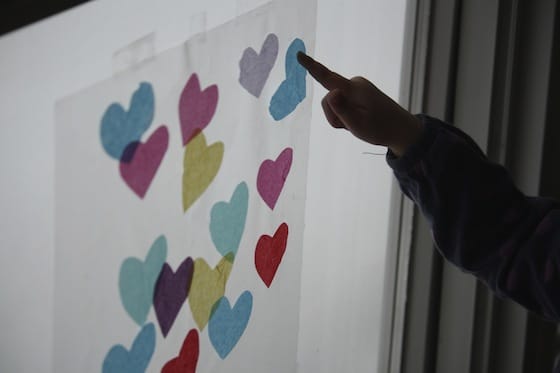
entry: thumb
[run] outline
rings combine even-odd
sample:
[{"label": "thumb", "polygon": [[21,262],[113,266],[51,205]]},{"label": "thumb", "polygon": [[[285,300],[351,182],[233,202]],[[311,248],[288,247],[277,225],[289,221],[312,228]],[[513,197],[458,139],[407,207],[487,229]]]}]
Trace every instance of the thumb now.
[{"label": "thumb", "polygon": [[337,116],[347,129],[355,128],[361,119],[359,111],[354,108],[351,104],[346,96],[342,90],[338,89],[334,89],[328,94],[326,98],[333,112]]}]

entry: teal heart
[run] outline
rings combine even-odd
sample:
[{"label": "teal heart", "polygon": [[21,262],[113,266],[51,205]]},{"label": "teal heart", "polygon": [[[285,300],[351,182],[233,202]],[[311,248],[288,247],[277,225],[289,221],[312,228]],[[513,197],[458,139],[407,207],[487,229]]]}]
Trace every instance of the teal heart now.
[{"label": "teal heart", "polygon": [[230,202],[218,202],[211,208],[210,229],[211,237],[218,252],[225,257],[229,252],[235,256],[238,250],[244,229],[247,215],[248,205],[248,188],[246,182],[241,182],[236,188],[231,198]]},{"label": "teal heart", "polygon": [[156,340],[154,324],[150,323],[143,327],[135,339],[129,352],[123,345],[116,345],[112,347],[106,356],[103,363],[102,368],[102,373],[132,373],[145,372],[154,353]]},{"label": "teal heart", "polygon": [[154,117],[155,104],[155,100],[153,88],[151,84],[146,82],[142,82],[131,98],[129,110],[127,112],[120,103],[112,103],[103,114],[100,131],[101,142],[108,155],[117,160],[123,160],[125,148],[132,143],[139,141],[143,135],[151,125]]},{"label": "teal heart", "polygon": [[300,51],[305,53],[305,47],[304,42],[300,39],[296,38],[290,45],[286,53],[285,65],[286,77],[272,97],[269,106],[269,111],[272,117],[277,121],[281,120],[293,112],[296,108],[306,97],[306,78],[307,70],[301,66],[297,60],[297,55]]},{"label": "teal heart", "polygon": [[120,268],[119,281],[119,289],[122,303],[126,311],[137,324],[141,326],[145,323],[148,313],[152,303],[154,290],[156,282],[167,257],[167,243],[165,237],[162,235],[155,240],[143,262],[137,258],[131,257],[124,260]]},{"label": "teal heart", "polygon": [[248,324],[252,311],[253,299],[252,295],[248,290],[241,294],[233,308],[231,307],[228,299],[224,296],[214,305],[212,317],[210,318],[208,331],[210,340],[213,346],[221,359],[225,359],[235,346],[243,334]]}]

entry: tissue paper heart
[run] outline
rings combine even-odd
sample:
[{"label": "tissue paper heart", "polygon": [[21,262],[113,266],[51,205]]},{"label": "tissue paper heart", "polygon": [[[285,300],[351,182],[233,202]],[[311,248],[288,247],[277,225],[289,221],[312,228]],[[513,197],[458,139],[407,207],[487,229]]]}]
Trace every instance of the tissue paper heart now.
[{"label": "tissue paper heart", "polygon": [[210,231],[212,240],[218,252],[224,256],[231,252],[235,256],[238,250],[241,239],[244,229],[247,215],[248,205],[248,188],[246,183],[242,182],[236,188],[231,198],[230,202],[219,202],[214,205],[211,210],[210,225]]},{"label": "tissue paper heart", "polygon": [[202,331],[210,319],[213,305],[225,294],[225,287],[231,271],[233,263],[233,256],[229,255],[222,258],[218,264],[214,269],[210,268],[204,259],[200,258],[196,259],[194,263],[194,272],[188,299],[193,317],[198,327]]},{"label": "tissue paper heart", "polygon": [[273,67],[277,58],[278,50],[278,37],[274,34],[270,33],[266,38],[259,54],[254,49],[250,47],[245,50],[239,63],[240,71],[239,82],[249,93],[258,98],[259,97]]},{"label": "tissue paper heart", "polygon": [[188,333],[184,341],[178,356],[175,358],[167,362],[162,369],[161,373],[195,373],[199,355],[199,336],[196,329],[191,329]]},{"label": "tissue paper heart", "polygon": [[168,130],[165,126],[161,126],[150,136],[146,143],[136,142],[130,144],[123,153],[123,160],[120,161],[119,167],[121,177],[125,182],[133,191],[137,195],[143,199],[151,184],[168,148],[169,138]]},{"label": "tissue paper heart", "polygon": [[188,295],[192,279],[194,266],[192,258],[188,257],[180,264],[176,272],[173,272],[169,264],[165,263],[163,267],[156,283],[153,302],[157,320],[160,326],[163,336],[166,337],[178,314]]},{"label": "tissue paper heart", "polygon": [[190,141],[185,150],[184,159],[183,188],[182,194],[183,196],[183,209],[185,213],[193,203],[203,194],[215,177],[221,165],[224,151],[224,146],[222,142],[217,142],[209,146],[206,145],[206,139],[201,131]]},{"label": "tissue paper heart", "polygon": [[265,235],[261,236],[258,241],[255,252],[255,264],[257,272],[267,287],[270,287],[279,266],[281,262],[286,249],[288,234],[288,226],[286,223],[282,223],[278,228],[272,237]]},{"label": "tissue paper heart", "polygon": [[306,96],[306,70],[297,62],[297,53],[300,51],[305,52],[305,45],[301,39],[295,39],[290,45],[286,54],[285,66],[286,72],[286,78],[281,84],[271,99],[269,107],[269,111],[272,117],[277,121],[281,120],[294,111],[297,106]]},{"label": "tissue paper heart", "polygon": [[260,195],[267,205],[272,209],[274,208],[284,185],[292,164],[293,152],[291,148],[285,148],[280,154],[275,161],[266,159],[260,166],[257,177],[257,189]]},{"label": "tissue paper heart", "polygon": [[102,373],[132,373],[145,372],[151,359],[155,349],[155,326],[151,323],[146,325],[142,328],[132,344],[130,351],[127,351],[125,347],[121,345],[114,345],[107,354],[103,362],[102,369]]},{"label": "tissue paper heart", "polygon": [[218,100],[218,86],[212,85],[201,91],[199,80],[197,74],[192,74],[186,84],[180,96],[179,105],[179,114],[183,143],[185,145],[199,132],[203,130],[208,125],[215,113]]},{"label": "tissue paper heart", "polygon": [[154,115],[155,100],[152,85],[143,81],[134,93],[131,99],[128,113],[119,103],[112,103],[103,114],[100,131],[101,142],[108,155],[115,159],[120,160],[126,147],[133,142],[139,141],[143,134],[151,125]]},{"label": "tissue paper heart", "polygon": [[252,295],[249,291],[245,291],[241,295],[232,309],[227,297],[222,297],[215,306],[213,315],[209,323],[209,327],[208,331],[211,343],[220,357],[224,360],[238,342],[246,328],[252,311],[253,300]]},{"label": "tissue paper heart", "polygon": [[137,324],[141,326],[145,322],[152,303],[155,284],[157,280],[167,256],[167,243],[164,236],[159,236],[152,245],[148,253],[144,262],[136,258],[130,257],[124,260],[121,266],[119,276],[119,288],[121,300],[126,311]]}]

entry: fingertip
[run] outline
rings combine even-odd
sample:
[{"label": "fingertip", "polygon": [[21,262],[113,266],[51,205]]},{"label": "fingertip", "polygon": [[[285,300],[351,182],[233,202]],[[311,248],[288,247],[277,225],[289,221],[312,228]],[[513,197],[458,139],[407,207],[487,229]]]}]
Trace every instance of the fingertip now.
[{"label": "fingertip", "polygon": [[303,52],[302,51],[298,51],[296,57],[298,62],[304,67],[305,67],[312,61],[311,57],[310,57]]}]

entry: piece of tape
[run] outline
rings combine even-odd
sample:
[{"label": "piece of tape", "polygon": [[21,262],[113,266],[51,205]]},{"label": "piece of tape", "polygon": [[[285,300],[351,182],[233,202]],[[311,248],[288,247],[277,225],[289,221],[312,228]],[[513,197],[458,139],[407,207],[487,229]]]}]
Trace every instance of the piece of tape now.
[{"label": "piece of tape", "polygon": [[134,41],[113,53],[113,75],[129,69],[140,64],[145,61],[155,57],[155,33],[153,32]]},{"label": "piece of tape", "polygon": [[236,0],[236,16],[238,17],[255,9],[263,5],[272,1],[273,0]]},{"label": "piece of tape", "polygon": [[207,16],[206,12],[202,12],[192,15],[188,20],[189,30],[189,35],[196,35],[200,34],[200,38],[205,41],[205,34],[207,30]]}]

